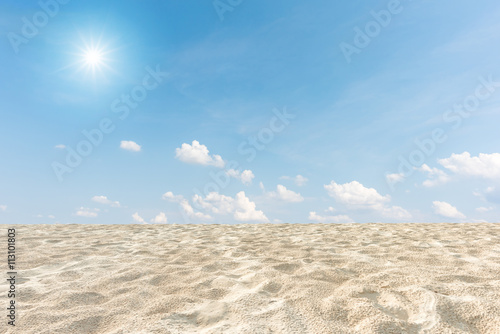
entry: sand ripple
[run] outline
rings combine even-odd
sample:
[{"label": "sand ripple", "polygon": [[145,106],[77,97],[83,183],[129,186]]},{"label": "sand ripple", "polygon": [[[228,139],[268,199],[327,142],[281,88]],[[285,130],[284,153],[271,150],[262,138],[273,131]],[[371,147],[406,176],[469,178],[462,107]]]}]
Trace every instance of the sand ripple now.
[{"label": "sand ripple", "polygon": [[[277,225],[253,225],[17,225],[19,257],[18,333],[54,334],[83,333],[127,334],[138,333],[453,333],[500,333],[500,224],[357,224],[327,225],[323,224]],[[5,306],[7,285],[0,284],[0,301]],[[0,332],[14,334],[2,319]]]}]

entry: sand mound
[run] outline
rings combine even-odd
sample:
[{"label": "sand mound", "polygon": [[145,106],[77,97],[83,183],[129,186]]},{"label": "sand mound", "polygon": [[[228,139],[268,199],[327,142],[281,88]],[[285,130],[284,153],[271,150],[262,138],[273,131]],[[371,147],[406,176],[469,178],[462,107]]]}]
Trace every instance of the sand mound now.
[{"label": "sand mound", "polygon": [[[303,225],[254,225],[16,225],[19,275],[18,316],[16,330],[7,327],[4,314],[0,329],[2,333],[50,334],[89,333],[123,334],[132,333],[448,333],[500,333],[500,224],[351,224],[337,225],[311,224]],[[1,305],[7,305],[7,284],[1,283],[0,292]]]}]

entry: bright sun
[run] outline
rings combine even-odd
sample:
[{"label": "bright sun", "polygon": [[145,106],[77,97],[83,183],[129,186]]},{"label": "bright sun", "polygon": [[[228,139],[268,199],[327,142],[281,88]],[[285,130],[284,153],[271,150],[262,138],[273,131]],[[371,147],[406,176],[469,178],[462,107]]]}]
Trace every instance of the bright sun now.
[{"label": "bright sun", "polygon": [[87,50],[84,56],[84,57],[86,64],[92,67],[98,66],[98,65],[102,64],[103,60],[103,55],[101,51],[97,50]]},{"label": "bright sun", "polygon": [[66,66],[71,67],[76,66],[78,72],[82,71],[86,76],[90,76],[94,79],[104,76],[107,71],[113,71],[112,64],[115,60],[111,56],[117,49],[110,49],[110,43],[102,43],[102,35],[97,39],[91,38],[85,38],[80,35],[79,46],[75,44],[75,52],[69,53],[75,57],[74,62]]}]

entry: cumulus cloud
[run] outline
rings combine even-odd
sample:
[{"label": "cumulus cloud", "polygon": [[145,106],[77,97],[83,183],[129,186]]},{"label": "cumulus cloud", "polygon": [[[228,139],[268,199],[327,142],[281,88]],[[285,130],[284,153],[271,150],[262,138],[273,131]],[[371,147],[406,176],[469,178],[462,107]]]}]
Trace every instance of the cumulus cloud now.
[{"label": "cumulus cloud", "polygon": [[89,218],[94,218],[98,216],[99,209],[93,209],[81,207],[75,213],[77,216]]},{"label": "cumulus cloud", "polygon": [[139,223],[146,224],[147,224],[145,220],[137,213],[139,212],[137,212],[133,214],[132,217],[134,220],[135,221]]},{"label": "cumulus cloud", "polygon": [[171,202],[178,203],[179,206],[188,217],[191,218],[207,221],[213,219],[210,215],[195,211],[187,199],[186,199],[181,195],[175,195],[171,192],[167,192],[161,197],[165,200],[167,200]]},{"label": "cumulus cloud", "polygon": [[120,203],[117,201],[112,201],[107,198],[107,196],[103,196],[101,195],[99,196],[95,196],[90,199],[93,201],[101,204],[108,205],[109,205],[113,207],[120,207]]},{"label": "cumulus cloud", "polygon": [[7,210],[7,206],[5,205],[0,205],[0,211],[4,212],[5,211]]},{"label": "cumulus cloud", "polygon": [[309,212],[309,216],[308,219],[312,221],[315,221],[321,223],[340,223],[353,222],[353,221],[349,216],[345,215],[325,216],[318,215],[316,212],[312,211],[313,212]]},{"label": "cumulus cloud", "polygon": [[472,157],[468,151],[461,154],[453,154],[448,158],[437,160],[444,167],[457,174],[468,176],[477,176],[489,179],[500,179],[500,153],[485,154],[481,153],[478,156]]},{"label": "cumulus cloud", "polygon": [[367,188],[357,181],[353,181],[349,183],[342,184],[338,184],[333,181],[328,185],[324,186],[330,196],[340,203],[353,206],[359,206],[369,208],[377,208],[382,206],[386,203],[390,201],[390,195],[382,196],[373,188]]},{"label": "cumulus cloud", "polygon": [[451,180],[450,176],[443,171],[437,168],[432,168],[425,164],[423,164],[418,170],[422,172],[427,173],[428,177],[428,179],[423,182],[423,186],[427,187],[431,187],[439,185],[446,183]]},{"label": "cumulus cloud", "polygon": [[334,198],[336,201],[354,209],[371,210],[377,211],[386,217],[397,219],[408,219],[412,217],[410,213],[404,209],[398,206],[389,206],[388,204],[391,200],[390,195],[383,196],[377,192],[374,188],[367,188],[357,181],[353,181],[349,183],[341,184],[331,181],[331,183],[324,186],[330,196]]},{"label": "cumulus cloud", "polygon": [[303,186],[308,182],[308,178],[305,177],[301,175],[298,175],[294,177],[287,176],[283,176],[279,178],[281,179],[286,180],[292,180],[298,186]]},{"label": "cumulus cloud", "polygon": [[288,189],[285,186],[281,185],[277,185],[277,190],[272,192],[267,193],[268,196],[272,198],[276,198],[287,202],[300,202],[304,201],[304,199],[301,195],[301,194]]},{"label": "cumulus cloud", "polygon": [[262,211],[256,209],[256,204],[246,197],[244,190],[240,192],[236,194],[235,198],[228,196],[222,195],[216,192],[211,192],[204,198],[198,195],[193,196],[193,200],[198,206],[215,214],[225,215],[232,214],[235,220],[249,222],[247,221],[264,222],[268,222],[269,220]]},{"label": "cumulus cloud", "polygon": [[250,185],[255,176],[251,170],[243,170],[245,171],[241,172],[238,170],[232,169],[226,170],[226,174],[236,179],[240,180],[243,184],[248,185]]},{"label": "cumulus cloud", "polygon": [[201,144],[197,141],[193,140],[192,144],[183,143],[180,148],[176,148],[176,155],[175,157],[181,161],[192,164],[210,165],[222,168],[224,167],[225,163],[220,155],[210,155],[207,146]]},{"label": "cumulus cloud", "polygon": [[440,201],[433,201],[433,205],[432,206],[436,214],[449,218],[465,219],[465,215],[459,211],[458,210],[457,208],[446,202]]},{"label": "cumulus cloud", "polygon": [[53,148],[60,149],[64,149],[67,147],[63,144],[59,144],[57,145]]},{"label": "cumulus cloud", "polygon": [[141,151],[141,146],[136,143],[133,141],[121,141],[120,146],[120,148],[130,151],[137,152]]},{"label": "cumulus cloud", "polygon": [[165,213],[161,212],[159,214],[154,217],[151,221],[152,223],[163,224],[167,223],[167,218]]}]

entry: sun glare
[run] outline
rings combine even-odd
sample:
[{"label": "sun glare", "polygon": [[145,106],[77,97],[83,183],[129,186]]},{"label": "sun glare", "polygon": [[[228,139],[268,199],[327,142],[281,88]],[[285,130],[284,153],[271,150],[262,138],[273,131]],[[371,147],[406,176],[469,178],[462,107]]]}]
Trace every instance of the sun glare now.
[{"label": "sun glare", "polygon": [[101,51],[97,50],[87,50],[84,56],[85,62],[88,65],[94,67],[98,65],[102,64],[103,60],[103,56]]},{"label": "sun glare", "polygon": [[76,67],[77,72],[81,71],[85,73],[85,76],[90,76],[94,79],[106,77],[105,76],[108,71],[113,71],[112,64],[115,60],[110,57],[116,50],[110,48],[109,43],[102,43],[102,35],[97,39],[91,38],[85,38],[80,35],[79,45],[75,45],[76,52],[70,54],[74,56],[74,62],[68,65],[67,67]]}]

